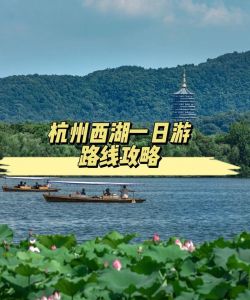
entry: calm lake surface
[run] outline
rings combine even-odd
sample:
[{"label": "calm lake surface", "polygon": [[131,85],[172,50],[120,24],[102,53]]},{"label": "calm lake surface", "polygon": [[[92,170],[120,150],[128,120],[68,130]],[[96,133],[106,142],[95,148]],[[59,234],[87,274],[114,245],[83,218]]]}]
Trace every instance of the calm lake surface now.
[{"label": "calm lake surface", "polygon": [[[124,179],[116,178],[88,179],[84,178],[83,181],[92,181],[139,182],[144,184],[136,187],[138,197],[146,197],[147,201],[141,204],[94,204],[72,203],[47,203],[41,193],[22,193],[0,192],[0,224],[8,224],[15,232],[15,240],[25,239],[30,228],[37,234],[65,234],[74,233],[80,242],[114,230],[124,233],[138,232],[140,239],[151,238],[154,233],[158,233],[163,240],[173,236],[178,236],[198,242],[206,240],[212,240],[222,235],[229,238],[244,230],[250,231],[250,179],[220,178],[140,178],[134,179],[128,178]],[[56,185],[63,189],[59,193],[70,193],[82,188],[75,185]],[[91,186],[86,186],[86,192],[91,195],[102,193],[103,187]],[[17,180],[6,180],[9,185],[17,184]],[[119,187],[111,187],[113,193],[118,191]],[[0,179],[1,186],[6,181]]]}]

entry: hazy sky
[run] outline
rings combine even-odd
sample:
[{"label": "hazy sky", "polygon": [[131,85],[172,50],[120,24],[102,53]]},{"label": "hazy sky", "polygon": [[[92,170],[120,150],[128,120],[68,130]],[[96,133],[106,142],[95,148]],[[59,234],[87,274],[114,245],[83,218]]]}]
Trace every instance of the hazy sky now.
[{"label": "hazy sky", "polygon": [[218,56],[225,53],[236,51],[240,52],[250,50],[250,0],[244,0],[112,0],[0,0],[0,77],[17,74],[71,74],[83,75],[96,70],[124,65],[136,65],[149,68],[168,67],[190,63],[196,64]]}]

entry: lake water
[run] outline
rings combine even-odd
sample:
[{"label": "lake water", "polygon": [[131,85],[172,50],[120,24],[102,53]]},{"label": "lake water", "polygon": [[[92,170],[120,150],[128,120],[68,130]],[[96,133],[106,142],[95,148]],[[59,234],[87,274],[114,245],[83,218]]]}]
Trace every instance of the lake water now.
[{"label": "lake water", "polygon": [[[143,184],[137,187],[137,196],[148,199],[143,204],[94,204],[72,203],[47,203],[43,198],[42,193],[22,193],[0,192],[0,224],[8,224],[15,232],[15,240],[25,239],[30,228],[37,234],[65,234],[74,233],[80,242],[106,233],[112,230],[116,230],[122,233],[138,232],[141,239],[151,238],[154,233],[158,233],[162,239],[174,236],[178,236],[198,242],[206,240],[212,240],[222,235],[229,238],[242,231],[250,231],[250,179],[222,178],[146,178],[128,179],[110,178],[100,179],[96,181],[139,182]],[[69,193],[81,188],[74,185],[58,186],[63,189],[59,193]],[[86,192],[93,195],[102,192],[103,187],[86,186]],[[17,184],[15,180],[7,180],[8,184]],[[111,191],[116,192],[119,187],[114,187]],[[94,181],[94,178],[82,180]],[[5,183],[2,178],[0,184]]]}]

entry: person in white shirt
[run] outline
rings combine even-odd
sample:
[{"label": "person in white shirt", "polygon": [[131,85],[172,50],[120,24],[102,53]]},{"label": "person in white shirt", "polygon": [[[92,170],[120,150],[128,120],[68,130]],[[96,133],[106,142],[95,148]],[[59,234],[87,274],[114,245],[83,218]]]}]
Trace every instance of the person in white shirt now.
[{"label": "person in white shirt", "polygon": [[125,184],[120,191],[121,195],[121,198],[124,199],[130,198],[129,197],[128,193],[131,191],[127,189],[126,185]]}]

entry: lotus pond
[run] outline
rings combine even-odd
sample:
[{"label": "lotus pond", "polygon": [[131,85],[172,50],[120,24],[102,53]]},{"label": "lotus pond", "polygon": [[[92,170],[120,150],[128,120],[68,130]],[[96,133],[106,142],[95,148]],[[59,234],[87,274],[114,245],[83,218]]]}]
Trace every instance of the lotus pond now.
[{"label": "lotus pond", "polygon": [[166,241],[156,234],[150,239],[138,243],[132,242],[136,234],[122,235],[117,232],[112,232],[102,237],[98,237],[83,243],[78,243],[73,235],[64,236],[60,235],[34,235],[31,231],[26,238],[18,243],[13,243],[13,231],[6,225],[0,225],[0,299],[13,299],[17,300],[36,299],[49,300],[70,299],[158,299],[195,300],[212,299],[227,299],[250,300],[250,234],[245,232],[228,241],[222,238],[194,246],[192,242],[173,237]]}]

